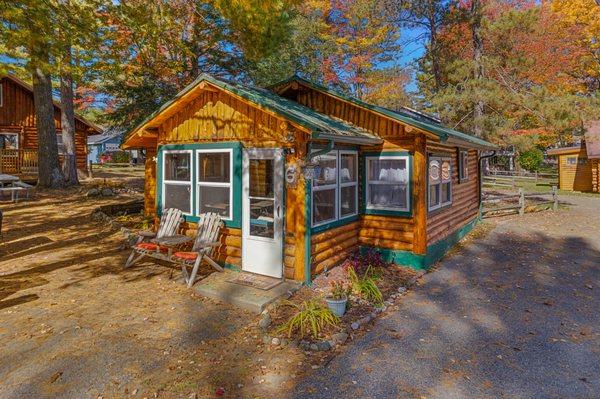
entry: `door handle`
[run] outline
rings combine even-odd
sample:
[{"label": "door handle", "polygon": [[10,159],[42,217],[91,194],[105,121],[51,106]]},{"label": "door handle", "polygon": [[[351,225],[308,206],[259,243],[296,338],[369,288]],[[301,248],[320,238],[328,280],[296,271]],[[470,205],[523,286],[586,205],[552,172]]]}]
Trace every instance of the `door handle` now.
[{"label": "door handle", "polygon": [[279,204],[277,207],[277,216],[278,218],[281,217],[281,212],[280,214],[281,207]]}]

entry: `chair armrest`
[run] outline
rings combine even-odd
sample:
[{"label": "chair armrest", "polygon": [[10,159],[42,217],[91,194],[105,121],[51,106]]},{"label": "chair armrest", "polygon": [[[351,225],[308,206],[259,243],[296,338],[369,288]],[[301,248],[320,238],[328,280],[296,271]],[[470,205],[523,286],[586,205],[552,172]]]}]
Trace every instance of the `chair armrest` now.
[{"label": "chair armrest", "polygon": [[138,235],[143,237],[152,238],[156,236],[156,233],[148,230],[142,230],[137,233]]}]

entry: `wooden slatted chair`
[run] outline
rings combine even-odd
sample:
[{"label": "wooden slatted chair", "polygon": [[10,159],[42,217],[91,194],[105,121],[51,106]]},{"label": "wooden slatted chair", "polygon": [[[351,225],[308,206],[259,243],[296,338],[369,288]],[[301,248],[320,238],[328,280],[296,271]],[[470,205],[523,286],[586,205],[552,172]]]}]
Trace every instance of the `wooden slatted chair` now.
[{"label": "wooden slatted chair", "polygon": [[138,232],[138,240],[132,247],[132,251],[126,262],[124,267],[127,268],[140,261],[143,257],[163,254],[167,252],[167,248],[158,245],[157,240],[162,238],[176,235],[183,220],[183,215],[180,209],[170,208],[163,211],[157,232],[147,231],[142,231]]},{"label": "wooden slatted chair", "polygon": [[[215,261],[212,258],[215,247],[220,245],[219,236],[223,223],[220,217],[217,213],[205,213],[200,216],[198,223],[197,234],[191,251],[187,252],[175,252],[171,257],[171,262],[181,265],[183,276],[188,286],[191,287],[195,282],[199,267],[204,260],[217,270],[222,272],[223,268]],[[192,268],[191,274],[188,274],[188,267]]]}]

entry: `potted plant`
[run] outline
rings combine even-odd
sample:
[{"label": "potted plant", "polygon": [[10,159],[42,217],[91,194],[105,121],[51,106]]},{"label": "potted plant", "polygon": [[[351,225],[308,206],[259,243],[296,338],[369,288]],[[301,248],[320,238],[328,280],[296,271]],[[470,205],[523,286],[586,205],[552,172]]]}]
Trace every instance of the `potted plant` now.
[{"label": "potted plant", "polygon": [[350,294],[352,289],[352,285],[348,282],[336,281],[331,281],[330,286],[330,293],[325,299],[329,309],[337,316],[340,317],[345,313],[349,294]]}]

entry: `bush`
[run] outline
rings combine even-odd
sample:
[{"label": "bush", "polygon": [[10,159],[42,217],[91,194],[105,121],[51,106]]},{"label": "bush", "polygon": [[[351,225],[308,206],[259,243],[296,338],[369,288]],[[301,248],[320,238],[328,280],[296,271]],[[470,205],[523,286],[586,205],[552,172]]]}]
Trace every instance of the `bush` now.
[{"label": "bush", "polygon": [[370,267],[374,269],[388,266],[390,264],[383,260],[381,253],[373,249],[368,249],[362,254],[357,251],[353,252],[345,263],[345,266],[348,271],[352,267],[356,273],[361,276],[365,274],[366,270]]},{"label": "bush", "polygon": [[541,150],[537,149],[528,150],[521,153],[518,158],[518,161],[521,167],[528,171],[533,172],[539,171],[543,161],[543,154]]},{"label": "bush", "polygon": [[300,306],[288,301],[285,304],[295,307],[298,311],[284,324],[276,331],[279,333],[287,331],[288,337],[297,332],[299,333],[301,339],[309,333],[316,339],[321,331],[328,325],[335,326],[339,323],[339,318],[335,315],[323,304],[317,300],[304,301]]},{"label": "bush", "polygon": [[359,277],[351,266],[348,270],[348,275],[355,293],[364,299],[375,305],[381,305],[383,302],[383,297],[381,292],[374,281],[379,277],[375,275],[370,266],[369,266],[365,272],[364,277]]},{"label": "bush", "polygon": [[112,162],[119,163],[129,163],[129,153],[125,151],[116,151],[112,153]]}]

